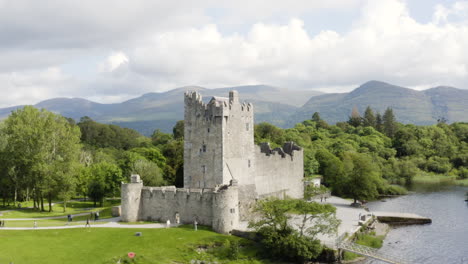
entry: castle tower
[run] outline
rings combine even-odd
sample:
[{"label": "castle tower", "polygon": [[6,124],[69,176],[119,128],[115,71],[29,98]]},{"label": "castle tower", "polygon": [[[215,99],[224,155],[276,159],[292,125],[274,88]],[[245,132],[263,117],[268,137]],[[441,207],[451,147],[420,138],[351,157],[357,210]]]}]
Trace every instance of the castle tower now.
[{"label": "castle tower", "polygon": [[121,210],[122,214],[121,217],[122,221],[127,222],[135,222],[139,220],[139,213],[140,207],[141,193],[143,186],[143,181],[141,181],[139,175],[133,174],[135,175],[131,175],[131,183],[122,183],[121,188]]},{"label": "castle tower", "polygon": [[255,190],[255,183],[253,175],[255,175],[254,160],[255,156],[254,139],[254,131],[253,105],[239,102],[239,97],[237,91],[230,91],[229,98],[223,97],[212,97],[208,103],[204,103],[200,94],[196,92],[186,92],[185,97],[185,127],[184,136],[185,140],[184,153],[184,188],[213,188],[218,185],[227,184],[232,180],[238,181],[240,185],[251,185]]}]

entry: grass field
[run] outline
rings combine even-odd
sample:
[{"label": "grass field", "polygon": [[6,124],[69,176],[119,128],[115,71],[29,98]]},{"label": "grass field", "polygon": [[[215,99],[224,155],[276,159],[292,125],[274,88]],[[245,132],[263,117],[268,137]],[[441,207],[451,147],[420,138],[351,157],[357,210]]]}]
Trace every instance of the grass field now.
[{"label": "grass field", "polygon": [[[52,212],[48,212],[48,205],[45,209],[45,213],[31,208],[24,208],[20,209],[16,208],[1,208],[7,210],[13,210],[13,211],[5,213],[0,217],[0,219],[5,218],[35,218],[48,217],[65,216],[69,214],[73,214],[88,213],[98,211],[100,211],[100,218],[110,217],[111,211],[111,206],[120,204],[120,200],[106,200],[103,205],[103,207],[93,207],[94,203],[90,201],[70,202],[67,204],[67,208],[65,212],[63,212],[63,204],[54,204]],[[86,220],[87,216],[80,217],[79,220]]]},{"label": "grass field", "polygon": [[[272,263],[257,259],[258,250],[252,242],[235,236],[228,236],[216,233],[202,226],[198,231],[194,231],[191,226],[183,226],[178,228],[162,229],[134,229],[86,228],[55,230],[26,230],[22,231],[0,230],[0,263],[13,263],[17,264],[28,263],[42,264],[65,263],[69,264],[80,263],[116,263],[129,252],[136,252],[136,263],[188,263],[192,260],[218,261],[218,263]],[[238,253],[233,255],[231,251],[233,243],[237,247]],[[135,236],[135,232],[142,232],[143,236]]]}]

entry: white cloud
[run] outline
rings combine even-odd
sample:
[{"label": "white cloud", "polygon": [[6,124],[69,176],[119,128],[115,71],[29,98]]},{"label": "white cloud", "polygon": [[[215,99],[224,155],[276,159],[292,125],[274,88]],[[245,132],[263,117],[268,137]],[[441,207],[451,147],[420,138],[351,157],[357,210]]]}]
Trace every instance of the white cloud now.
[{"label": "white cloud", "polygon": [[[202,27],[157,34],[149,41],[128,52],[131,71],[154,80],[156,88],[166,89],[189,84],[198,84],[211,87],[249,83],[265,83],[288,87],[298,87],[302,88],[336,86],[343,87],[373,79],[377,79],[410,86],[448,84],[466,88],[468,83],[468,56],[463,47],[468,47],[468,26],[458,23],[448,23],[440,24],[437,19],[430,23],[422,24],[411,18],[404,2],[392,0],[371,1],[364,7],[360,19],[356,21],[350,31],[342,35],[332,31],[323,31],[316,35],[309,35],[300,19],[291,19],[287,25],[277,25],[256,23],[246,35],[235,34],[222,35],[216,25],[209,25]],[[451,11],[460,8],[461,4],[455,4]]]},{"label": "white cloud", "polygon": [[126,54],[122,52],[115,52],[110,55],[109,56],[106,61],[100,64],[98,68],[99,68],[99,72],[110,72],[114,71],[118,68],[124,64],[128,63],[128,58]]},{"label": "white cloud", "polygon": [[35,103],[41,100],[49,99],[55,97],[65,96],[67,97],[77,95],[79,92],[78,83],[70,76],[65,75],[58,67],[51,67],[44,70],[38,71],[33,70],[31,71],[13,72],[7,73],[0,73],[0,82],[2,85],[0,101],[0,106],[9,106]]},{"label": "white cloud", "polygon": [[[0,83],[2,84],[0,106],[28,103],[55,96],[77,96],[91,98],[104,102],[114,102],[147,92],[168,90],[179,86],[196,85],[211,87],[264,83],[283,87],[317,89],[324,91],[343,91],[369,80],[375,79],[411,87],[427,87],[441,84],[468,88],[468,54],[465,50],[468,45],[468,1],[461,1],[448,5],[435,6],[432,22],[422,23],[412,18],[404,0],[349,0],[313,1],[306,0],[278,1],[253,0],[227,1],[202,0],[198,1],[149,1],[128,2],[123,0],[84,1],[31,1],[26,5],[24,1],[0,0]],[[348,32],[336,32],[325,28],[317,33],[308,31],[305,16],[312,10],[343,9],[361,7],[361,16],[350,23]],[[93,56],[102,60],[87,67],[96,72],[88,79],[81,79],[72,72],[61,70],[62,65],[68,65],[81,58]],[[222,27],[227,23],[243,24],[245,28],[237,33],[227,33]],[[330,21],[340,18],[330,17]]]}]

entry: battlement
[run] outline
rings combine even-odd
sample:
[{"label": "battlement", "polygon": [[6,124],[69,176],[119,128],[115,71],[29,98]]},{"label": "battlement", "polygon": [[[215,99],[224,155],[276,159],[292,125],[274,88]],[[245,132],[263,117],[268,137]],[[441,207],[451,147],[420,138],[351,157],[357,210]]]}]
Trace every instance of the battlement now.
[{"label": "battlement", "polygon": [[294,152],[298,151],[302,151],[302,148],[297,145],[292,141],[290,141],[284,143],[282,148],[280,147],[272,149],[269,142],[265,142],[260,144],[259,146],[260,148],[260,152],[265,154],[267,156],[274,155],[278,155],[282,157],[282,158],[286,158],[286,155],[288,155],[292,158],[294,156]]},{"label": "battlement", "polygon": [[225,112],[222,110],[232,110],[233,105],[240,105],[239,111],[244,111],[253,113],[253,104],[245,102],[240,103],[237,91],[230,91],[229,98],[225,97],[213,96],[208,103],[203,103],[203,98],[201,94],[195,91],[188,91],[184,93],[185,99],[185,105],[193,109],[190,110],[198,109],[199,110],[205,110],[206,114],[211,113],[219,113]]}]

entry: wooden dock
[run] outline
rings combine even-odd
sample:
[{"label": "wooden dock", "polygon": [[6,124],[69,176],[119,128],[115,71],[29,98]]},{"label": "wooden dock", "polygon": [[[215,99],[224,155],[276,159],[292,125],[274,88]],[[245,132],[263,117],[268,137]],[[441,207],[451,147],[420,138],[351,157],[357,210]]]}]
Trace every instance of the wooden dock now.
[{"label": "wooden dock", "polygon": [[373,213],[377,218],[379,222],[390,224],[399,225],[425,224],[433,223],[431,222],[433,221],[429,218],[421,216],[416,214],[408,213],[407,213],[385,212],[373,212]]}]

